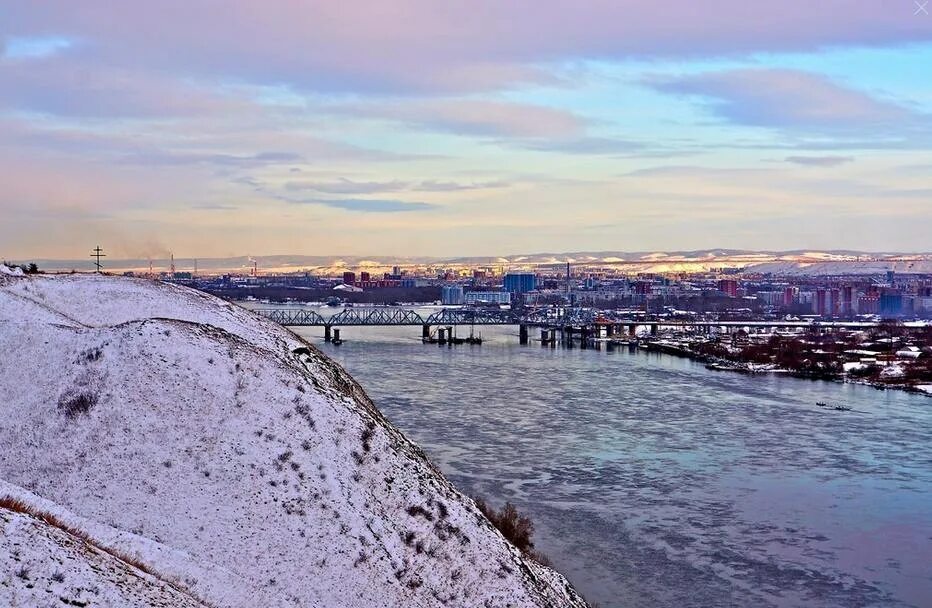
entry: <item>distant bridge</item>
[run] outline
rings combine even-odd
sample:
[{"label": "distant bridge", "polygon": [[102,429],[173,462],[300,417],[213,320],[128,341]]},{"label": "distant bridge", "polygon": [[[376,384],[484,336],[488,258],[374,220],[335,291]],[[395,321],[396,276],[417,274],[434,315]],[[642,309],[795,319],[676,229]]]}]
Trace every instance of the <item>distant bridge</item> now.
[{"label": "distant bridge", "polygon": [[595,314],[581,315],[573,314],[556,317],[541,313],[521,313],[509,310],[474,308],[443,309],[425,317],[413,310],[396,307],[368,307],[366,308],[348,308],[326,318],[315,311],[300,309],[258,309],[254,312],[281,325],[288,326],[424,326],[495,325],[585,324],[595,321]]},{"label": "distant bridge", "polygon": [[[256,313],[283,326],[316,326],[325,328],[325,335],[329,340],[331,328],[355,326],[422,326],[424,338],[429,336],[431,326],[448,327],[462,325],[519,325],[521,341],[527,342],[528,327],[535,326],[553,328],[578,328],[579,333],[589,336],[613,335],[627,331],[633,335],[638,327],[648,327],[651,334],[657,334],[661,328],[692,328],[703,332],[718,328],[726,331],[740,329],[806,329],[816,331],[843,329],[868,329],[878,327],[881,323],[873,321],[760,320],[695,320],[647,318],[613,317],[591,309],[573,308],[552,309],[546,308],[519,311],[479,308],[444,308],[425,317],[413,310],[397,307],[362,307],[345,309],[329,317],[325,317],[313,310],[290,308],[256,309]],[[921,327],[925,322],[906,322],[904,327]]]}]

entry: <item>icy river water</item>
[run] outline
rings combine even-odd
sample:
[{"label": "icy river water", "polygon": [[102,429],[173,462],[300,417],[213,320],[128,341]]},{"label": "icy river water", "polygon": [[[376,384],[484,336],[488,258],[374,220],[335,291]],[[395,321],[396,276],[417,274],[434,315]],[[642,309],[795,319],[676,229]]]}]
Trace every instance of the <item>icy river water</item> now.
[{"label": "icy river water", "polygon": [[[323,344],[321,328],[298,329],[355,376],[390,420],[424,448],[441,470],[462,489],[499,505],[508,499],[534,517],[537,545],[589,600],[604,608],[756,606],[790,607],[932,606],[932,397],[772,375],[750,376],[708,370],[689,360],[643,352],[568,349],[518,345],[516,327],[483,328],[484,345],[444,347],[420,343],[420,327],[399,328],[342,328],[344,345]],[[816,401],[850,404],[852,412],[839,412],[816,407]]]}]

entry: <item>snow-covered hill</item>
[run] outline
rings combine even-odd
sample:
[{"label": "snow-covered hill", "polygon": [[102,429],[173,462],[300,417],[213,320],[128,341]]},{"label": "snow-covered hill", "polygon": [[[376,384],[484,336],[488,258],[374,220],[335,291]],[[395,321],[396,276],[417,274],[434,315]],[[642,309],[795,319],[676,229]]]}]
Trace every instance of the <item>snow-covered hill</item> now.
[{"label": "snow-covered hill", "polygon": [[[359,386],[339,367],[291,333],[230,304],[184,288],[141,280],[93,275],[19,276],[0,275],[0,482],[0,496],[12,496],[56,516],[109,550],[136,558],[159,576],[139,576],[108,553],[76,548],[68,533],[21,513],[0,510],[0,560],[11,560],[10,537],[27,538],[33,560],[67,560],[84,551],[76,567],[139,578],[134,598],[166,588],[163,605],[177,605],[169,594],[182,593],[187,601],[223,606],[585,606],[562,576],[528,559],[505,540],[487,521],[372,404]],[[29,605],[32,590],[8,577],[0,587],[0,604]],[[121,586],[106,578],[94,582],[99,587]],[[96,605],[128,605],[100,600]]]},{"label": "snow-covered hill", "polygon": [[750,265],[744,268],[745,272],[753,274],[762,274],[767,273],[784,276],[815,276],[838,275],[882,275],[889,271],[901,274],[932,273],[932,259],[917,258],[915,259],[848,260],[814,261],[805,262],[795,261],[776,261]]}]

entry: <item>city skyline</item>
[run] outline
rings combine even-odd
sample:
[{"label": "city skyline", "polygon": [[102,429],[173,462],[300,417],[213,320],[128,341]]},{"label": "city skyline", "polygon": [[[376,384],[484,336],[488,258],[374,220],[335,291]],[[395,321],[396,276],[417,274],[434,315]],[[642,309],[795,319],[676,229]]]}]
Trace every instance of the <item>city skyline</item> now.
[{"label": "city skyline", "polygon": [[571,3],[475,3],[460,7],[413,1],[386,5],[255,3],[168,2],[154,6],[95,2],[61,6],[4,4],[0,10],[0,187],[2,254],[22,258],[82,259],[98,241],[115,257],[140,258],[183,252],[188,257],[301,254],[453,257],[525,251],[676,251],[706,248],[928,251],[932,163],[932,90],[923,76],[932,64],[932,19],[910,1],[764,4],[720,0],[699,5],[596,2],[582,10]]}]

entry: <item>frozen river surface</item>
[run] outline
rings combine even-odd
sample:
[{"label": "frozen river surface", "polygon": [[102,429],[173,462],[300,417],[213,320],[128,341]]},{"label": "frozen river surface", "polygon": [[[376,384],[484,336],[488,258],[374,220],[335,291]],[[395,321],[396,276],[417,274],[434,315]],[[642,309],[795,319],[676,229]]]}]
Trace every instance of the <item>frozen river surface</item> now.
[{"label": "frozen river surface", "polygon": [[[343,346],[321,344],[319,327],[299,330],[348,368],[392,421],[426,450],[434,462],[461,488],[498,504],[510,500],[534,516],[538,546],[589,600],[605,608],[712,606],[898,606],[932,607],[932,398],[899,392],[776,376],[752,376],[710,371],[691,361],[653,354],[519,346],[515,328],[484,328],[485,345],[447,347],[420,344],[418,328],[343,328]],[[854,411],[838,412],[814,406],[817,401],[850,404]]]}]

